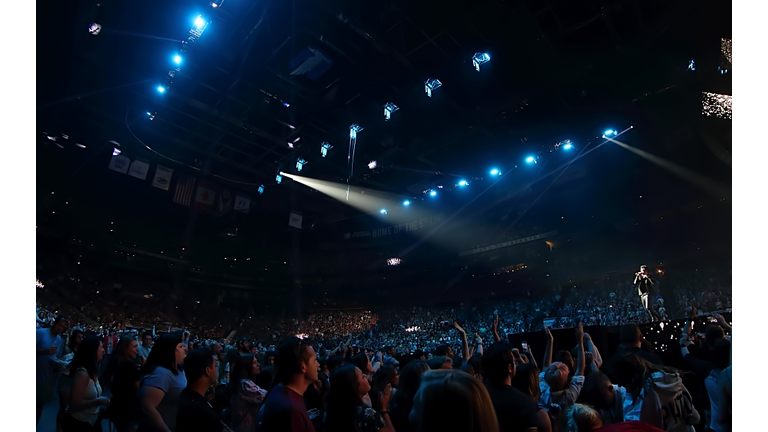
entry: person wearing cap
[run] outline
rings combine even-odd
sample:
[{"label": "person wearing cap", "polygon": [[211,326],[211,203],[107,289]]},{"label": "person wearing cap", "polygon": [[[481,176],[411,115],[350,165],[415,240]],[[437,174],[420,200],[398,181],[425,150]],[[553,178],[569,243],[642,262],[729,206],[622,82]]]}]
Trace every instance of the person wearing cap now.
[{"label": "person wearing cap", "polygon": [[236,345],[237,349],[240,354],[246,354],[250,353],[249,343],[249,339],[244,337],[237,340]]}]

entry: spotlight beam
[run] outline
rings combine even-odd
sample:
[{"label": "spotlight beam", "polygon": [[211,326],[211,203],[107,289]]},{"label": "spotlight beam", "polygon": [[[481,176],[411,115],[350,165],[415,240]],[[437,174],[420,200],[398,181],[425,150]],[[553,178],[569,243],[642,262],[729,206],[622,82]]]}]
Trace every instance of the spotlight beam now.
[{"label": "spotlight beam", "polygon": [[718,198],[726,197],[731,198],[731,189],[720,183],[710,179],[689,169],[639,149],[633,147],[614,139],[608,138],[609,141],[651,162],[684,180],[700,188]]}]

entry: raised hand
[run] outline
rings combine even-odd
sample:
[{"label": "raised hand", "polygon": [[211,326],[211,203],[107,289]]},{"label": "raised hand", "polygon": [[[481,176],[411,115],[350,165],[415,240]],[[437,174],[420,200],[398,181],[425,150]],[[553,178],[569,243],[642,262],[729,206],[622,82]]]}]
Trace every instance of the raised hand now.
[{"label": "raised hand", "polygon": [[459,322],[454,321],[454,327],[460,332],[464,334],[466,334],[466,331],[457,323]]},{"label": "raised hand", "polygon": [[391,395],[391,384],[387,384],[384,390],[384,392],[379,392],[380,410],[381,411],[387,411],[387,407],[388,408]]},{"label": "raised hand", "polygon": [[578,341],[583,341],[584,337],[583,323],[579,322],[575,330],[575,334],[577,342]]},{"label": "raised hand", "polygon": [[544,325],[543,327],[544,329],[545,335],[552,341],[554,338],[548,326]]}]

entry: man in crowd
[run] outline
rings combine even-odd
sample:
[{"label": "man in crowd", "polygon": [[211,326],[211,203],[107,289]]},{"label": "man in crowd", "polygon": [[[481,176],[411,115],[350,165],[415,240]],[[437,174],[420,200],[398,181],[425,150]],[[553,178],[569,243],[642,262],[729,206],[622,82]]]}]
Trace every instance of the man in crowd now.
[{"label": "man in crowd", "polygon": [[643,343],[644,337],[640,328],[637,324],[625,324],[620,329],[620,344],[616,353],[609,360],[604,363],[602,369],[609,377],[613,377],[611,370],[617,362],[629,354],[634,354],[656,365],[663,365],[661,359],[656,355],[641,349]]},{"label": "man in crowd", "polygon": [[36,422],[39,422],[44,406],[53,400],[57,366],[56,362],[56,358],[60,357],[63,352],[63,344],[60,335],[66,331],[69,323],[66,317],[61,316],[57,316],[50,328],[41,328],[36,330],[36,397],[37,403]]},{"label": "man in crowd", "polygon": [[386,348],[385,346],[385,355],[383,359],[383,364],[388,365],[399,366],[399,362],[395,359],[395,347],[391,346],[387,346]]},{"label": "man in crowd", "polygon": [[[482,358],[482,366],[487,382],[486,387],[490,395],[499,423],[500,432],[515,431],[524,431],[530,428],[538,428],[544,431],[544,425],[540,425],[537,414],[537,406],[534,400],[511,386],[516,370],[515,359],[510,345],[506,342],[496,342],[487,349]],[[544,412],[545,419],[548,424],[549,419]]]},{"label": "man in crowd", "polygon": [[210,431],[214,432],[230,430],[220,420],[216,412],[205,398],[206,391],[218,382],[218,359],[210,349],[201,348],[190,351],[186,356],[184,362],[184,371],[187,381],[187,386],[181,393],[177,413],[176,432],[184,432]]},{"label": "man in crowd", "polygon": [[148,357],[151,350],[151,345],[153,337],[151,332],[144,332],[142,335],[142,340],[139,346],[138,351],[138,356],[142,366]]},{"label": "man in crowd", "polygon": [[290,335],[279,343],[275,360],[275,365],[277,372],[275,379],[276,386],[269,392],[258,414],[257,421],[257,432],[316,432],[308,415],[303,396],[309,386],[318,381],[318,373],[319,365],[314,348],[303,340]]},{"label": "man in crowd", "polygon": [[238,339],[236,343],[236,347],[240,355],[250,353],[249,343],[249,339],[244,337],[239,339]]}]

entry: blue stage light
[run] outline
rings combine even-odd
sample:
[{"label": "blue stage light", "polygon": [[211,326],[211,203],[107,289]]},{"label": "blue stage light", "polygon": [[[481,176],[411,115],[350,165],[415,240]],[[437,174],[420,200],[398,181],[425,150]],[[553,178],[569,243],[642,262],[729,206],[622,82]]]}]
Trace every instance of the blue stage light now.
[{"label": "blue stage light", "polygon": [[695,71],[695,63],[694,59],[692,59],[689,61],[688,70]]},{"label": "blue stage light", "polygon": [[352,124],[351,126],[350,124],[350,138],[352,139],[356,139],[356,137],[357,133],[363,130],[363,128],[356,124]]},{"label": "blue stage light", "polygon": [[282,175],[278,174],[276,176],[276,180],[277,184],[280,184],[282,180]]},{"label": "blue stage light", "polygon": [[163,93],[167,90],[166,89],[164,86],[158,86],[157,88],[158,92]]},{"label": "blue stage light", "polygon": [[264,193],[265,187],[264,185],[260,185],[258,189],[258,192],[260,195]]},{"label": "blue stage light", "polygon": [[480,65],[489,61],[490,60],[490,56],[486,53],[477,53],[473,56],[472,61],[475,68],[479,73],[480,70]]},{"label": "blue stage light", "polygon": [[327,142],[323,142],[321,145],[321,153],[322,157],[326,157],[327,155],[328,150],[332,149],[334,147]]},{"label": "blue stage light", "polygon": [[568,143],[567,143],[561,147],[565,150],[568,150],[572,148],[572,144]]},{"label": "blue stage light", "polygon": [[399,109],[394,103],[390,102],[388,102],[388,103],[384,105],[384,110],[385,120],[389,120],[391,116],[391,114]]},{"label": "blue stage light", "polygon": [[458,182],[458,185],[464,187],[462,186],[467,186],[468,184],[469,183],[465,180],[462,180]]},{"label": "blue stage light", "polygon": [[385,209],[381,209],[380,212],[380,214],[385,215],[387,214],[387,210]]},{"label": "blue stage light", "polygon": [[195,20],[194,22],[195,26],[199,29],[203,28],[206,24],[206,22],[202,15],[199,15]]},{"label": "blue stage light", "polygon": [[408,206],[412,203],[408,200],[405,200],[403,203],[404,206]]},{"label": "blue stage light", "polygon": [[499,175],[501,174],[499,170],[497,169],[492,169],[490,172],[491,175]]},{"label": "blue stage light", "polygon": [[304,165],[306,165],[308,162],[306,160],[302,158],[298,158],[296,163],[296,167],[298,171],[301,171]]},{"label": "blue stage light", "polygon": [[442,83],[438,80],[434,78],[429,78],[429,79],[425,81],[425,93],[426,91],[428,97],[432,97],[432,91],[442,86]]},{"label": "blue stage light", "polygon": [[617,132],[615,130],[609,129],[610,130],[606,130],[604,133],[605,136],[609,136],[616,135]]},{"label": "blue stage light", "polygon": [[182,59],[180,55],[176,55],[173,60],[176,64],[180,64],[182,60]]},{"label": "blue stage light", "polygon": [[525,161],[528,163],[533,163],[535,162],[535,158],[532,156],[530,156],[525,159]]},{"label": "blue stage light", "polygon": [[437,192],[433,190],[429,193],[430,196],[435,197],[437,194]]}]

